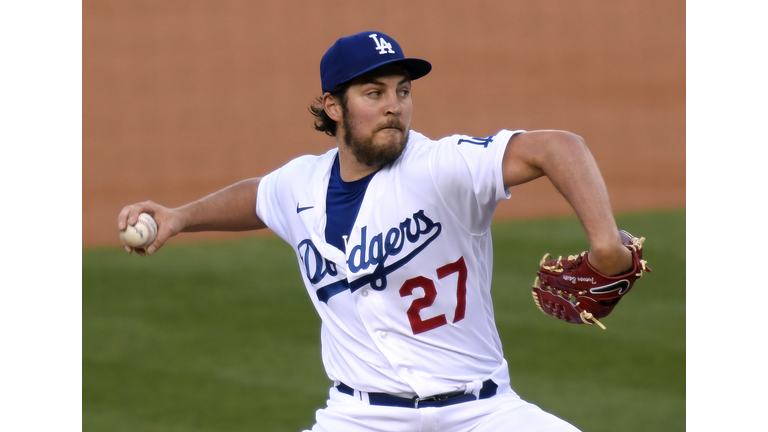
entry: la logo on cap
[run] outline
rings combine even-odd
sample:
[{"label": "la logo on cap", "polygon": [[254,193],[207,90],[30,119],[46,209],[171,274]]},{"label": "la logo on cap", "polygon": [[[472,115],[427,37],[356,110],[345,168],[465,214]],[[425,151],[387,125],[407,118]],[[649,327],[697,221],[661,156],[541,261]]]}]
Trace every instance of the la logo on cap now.
[{"label": "la logo on cap", "polygon": [[420,78],[428,74],[431,69],[431,64],[425,60],[414,58],[405,58],[401,47],[395,39],[380,31],[369,30],[352,35],[340,38],[329,48],[323,56],[320,63],[321,84],[323,92],[330,92],[360,76],[385,65],[399,65],[407,71],[411,80]]},{"label": "la logo on cap", "polygon": [[373,39],[376,44],[376,48],[379,52],[379,54],[393,54],[396,52],[392,50],[392,45],[384,40],[384,38],[377,38],[377,34],[373,33],[368,36]]}]

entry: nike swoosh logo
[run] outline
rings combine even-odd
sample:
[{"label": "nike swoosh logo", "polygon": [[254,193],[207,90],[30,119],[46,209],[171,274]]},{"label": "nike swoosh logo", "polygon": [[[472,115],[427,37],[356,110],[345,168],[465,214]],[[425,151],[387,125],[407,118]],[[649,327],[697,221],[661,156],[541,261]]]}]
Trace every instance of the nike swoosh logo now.
[{"label": "nike swoosh logo", "polygon": [[627,280],[622,280],[600,287],[590,288],[590,293],[598,294],[602,294],[609,293],[615,291],[619,291],[618,294],[622,295],[629,289],[630,285]]},{"label": "nike swoosh logo", "polygon": [[296,210],[297,214],[302,212],[303,211],[313,208],[315,206],[301,207],[297,202],[297,208]]}]

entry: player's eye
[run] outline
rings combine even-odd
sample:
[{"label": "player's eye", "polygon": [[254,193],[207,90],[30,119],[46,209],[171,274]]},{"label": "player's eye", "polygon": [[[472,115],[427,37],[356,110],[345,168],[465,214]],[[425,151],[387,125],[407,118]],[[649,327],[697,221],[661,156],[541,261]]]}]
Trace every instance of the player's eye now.
[{"label": "player's eye", "polygon": [[400,96],[404,98],[410,95],[410,90],[406,89],[402,89],[401,91],[400,89]]}]

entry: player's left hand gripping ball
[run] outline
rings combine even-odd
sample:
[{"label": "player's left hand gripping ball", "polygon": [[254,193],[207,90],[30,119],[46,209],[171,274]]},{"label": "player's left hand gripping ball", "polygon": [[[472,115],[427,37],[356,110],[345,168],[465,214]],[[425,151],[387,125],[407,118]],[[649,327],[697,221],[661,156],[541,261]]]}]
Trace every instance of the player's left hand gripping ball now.
[{"label": "player's left hand gripping ball", "polygon": [[605,329],[598,319],[609,315],[622,297],[628,293],[636,281],[643,273],[652,271],[642,259],[643,251],[642,247],[645,237],[637,238],[622,230],[620,234],[623,244],[632,252],[633,266],[629,272],[616,276],[607,276],[594,269],[588,262],[588,251],[575,256],[570,256],[564,261],[561,256],[556,260],[550,260],[550,254],[545,254],[541,261],[539,270],[532,289],[533,298],[540,310],[545,313],[567,322],[579,324],[596,324]]}]

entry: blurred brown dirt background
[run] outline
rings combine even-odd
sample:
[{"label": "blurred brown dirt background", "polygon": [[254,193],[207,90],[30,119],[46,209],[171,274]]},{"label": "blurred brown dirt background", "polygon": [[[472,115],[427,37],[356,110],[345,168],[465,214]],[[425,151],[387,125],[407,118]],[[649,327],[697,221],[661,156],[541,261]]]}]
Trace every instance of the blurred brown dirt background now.
[{"label": "blurred brown dirt background", "polygon": [[[459,133],[485,137],[502,129],[563,129],[584,136],[604,175],[615,212],[685,207],[685,2],[678,0],[522,0],[518,1],[394,0],[380,3],[355,0],[283,1],[207,0],[84,0],[83,5],[83,246],[119,245],[116,218],[123,205],[150,199],[173,208],[246,178],[264,175],[300,154],[319,154],[335,146],[335,140],[313,130],[307,107],[320,93],[319,60],[338,37],[372,29],[395,37],[407,56],[425,58],[433,64],[433,73],[413,83],[414,113],[412,128],[433,138]],[[513,198],[500,204],[496,219],[574,214],[547,180],[541,179],[512,189]],[[228,238],[242,234],[205,233],[179,235],[180,240]]]}]

